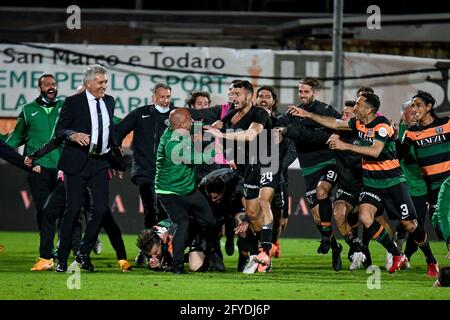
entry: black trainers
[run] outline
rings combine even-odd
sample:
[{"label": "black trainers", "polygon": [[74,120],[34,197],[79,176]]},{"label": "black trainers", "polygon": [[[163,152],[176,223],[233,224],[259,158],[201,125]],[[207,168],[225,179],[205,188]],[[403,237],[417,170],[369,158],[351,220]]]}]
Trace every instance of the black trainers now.
[{"label": "black trainers", "polygon": [[365,255],[366,259],[363,262],[363,266],[367,269],[368,267],[372,265],[372,261],[370,252],[367,246],[365,245],[361,245],[361,252]]},{"label": "black trainers", "polygon": [[352,257],[355,252],[352,247],[350,247],[347,255],[348,260],[351,262],[353,261]]},{"label": "black trainers", "polygon": [[229,240],[227,237],[225,244],[225,249],[226,253],[228,256],[232,256],[234,253],[235,248],[234,243],[234,238],[230,238]]},{"label": "black trainers", "polygon": [[240,252],[239,251],[239,255],[237,267],[238,272],[243,272],[244,269],[247,263],[248,257],[248,255],[245,255]]},{"label": "black trainers", "polygon": [[327,254],[331,247],[331,245],[330,238],[326,237],[322,237],[320,245],[317,250],[317,253],[320,254]]},{"label": "black trainers", "polygon": [[94,271],[94,267],[90,260],[90,259],[89,255],[82,253],[78,252],[76,257],[75,260],[78,264],[79,263],[81,268],[90,272],[92,272]]},{"label": "black trainers", "polygon": [[55,270],[56,272],[61,273],[67,272],[67,263],[65,262],[59,262],[57,265],[57,266]]},{"label": "black trainers", "polygon": [[355,252],[357,252],[362,251],[361,246],[363,246],[363,245],[360,239],[356,236],[357,237],[353,237],[350,241],[353,243],[349,244],[349,250],[347,256],[348,259],[352,264],[353,260],[353,256]]},{"label": "black trainers", "polygon": [[337,247],[332,249],[332,266],[335,271],[340,271],[342,268],[341,254],[342,250],[342,245],[339,243],[336,244],[338,245]]},{"label": "black trainers", "polygon": [[225,271],[225,267],[223,262],[222,260],[215,251],[211,251],[209,255],[209,262],[210,270],[215,270],[219,272],[223,272]]}]

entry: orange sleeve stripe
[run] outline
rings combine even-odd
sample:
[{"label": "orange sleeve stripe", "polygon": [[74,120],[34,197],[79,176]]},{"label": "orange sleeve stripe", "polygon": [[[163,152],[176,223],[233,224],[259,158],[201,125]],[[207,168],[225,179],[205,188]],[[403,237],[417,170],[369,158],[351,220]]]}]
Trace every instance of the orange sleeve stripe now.
[{"label": "orange sleeve stripe", "polygon": [[385,228],[381,225],[377,232],[371,237],[376,240],[381,234],[383,231],[384,229]]},{"label": "orange sleeve stripe", "polygon": [[379,124],[374,127],[374,131],[378,132],[381,128],[385,128],[387,130],[388,134],[389,138],[390,137],[394,134],[394,130],[393,130],[392,126],[389,125],[385,123],[381,123]]},{"label": "orange sleeve stripe", "polygon": [[[407,131],[406,134],[407,137],[414,141],[423,139],[443,134],[450,133],[450,121],[445,124],[441,126],[429,128],[421,131]],[[438,134],[435,129],[439,127],[442,128],[443,132]]]},{"label": "orange sleeve stripe", "polygon": [[371,135],[372,139],[375,135],[374,132],[378,132],[381,128],[385,128],[387,131],[389,137],[391,137],[394,133],[393,127],[385,123],[382,123],[378,124],[372,128],[368,128],[366,127],[358,121],[356,123],[356,129],[359,131],[363,132],[364,134],[368,134],[369,129],[370,130],[373,132]]},{"label": "orange sleeve stripe", "polygon": [[367,133],[367,128],[364,128],[366,127],[362,124],[361,123],[358,119],[356,122],[356,129],[359,131],[363,131],[361,132]]},{"label": "orange sleeve stripe", "polygon": [[400,167],[400,164],[397,158],[393,160],[375,161],[370,161],[364,160],[362,165],[363,169],[371,171],[389,170],[394,169]]},{"label": "orange sleeve stripe", "polygon": [[441,173],[443,172],[450,171],[450,161],[446,161],[446,162],[434,164],[432,165],[422,167],[422,173],[426,176],[428,176]]}]

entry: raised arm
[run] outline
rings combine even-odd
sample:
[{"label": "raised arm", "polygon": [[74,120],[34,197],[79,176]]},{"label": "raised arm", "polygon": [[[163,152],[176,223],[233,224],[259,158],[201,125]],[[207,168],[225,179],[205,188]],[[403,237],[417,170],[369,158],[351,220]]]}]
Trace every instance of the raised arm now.
[{"label": "raised arm", "polygon": [[195,120],[197,121],[201,121],[208,125],[212,125],[215,121],[220,120],[221,111],[222,107],[221,105],[217,105],[209,108],[202,109],[198,109],[188,108],[187,110],[191,113],[191,117]]},{"label": "raised arm", "polygon": [[34,159],[38,159],[42,157],[56,149],[61,145],[63,141],[59,139],[55,136],[53,136],[51,140],[50,140],[38,149],[28,156]]},{"label": "raised arm", "polygon": [[124,138],[132,131],[136,128],[136,125],[138,117],[138,109],[136,109],[129,113],[119,122],[118,123],[116,119],[114,119],[115,126],[114,127],[114,133],[115,141],[120,145],[121,145]]},{"label": "raised arm", "polygon": [[309,112],[301,108],[294,106],[289,106],[288,111],[291,115],[295,116],[309,119],[325,127],[336,130],[351,130],[348,124],[348,122],[343,120],[332,117],[324,116]]},{"label": "raised arm", "polygon": [[251,141],[255,139],[262,131],[264,128],[262,124],[256,122],[252,122],[248,129],[246,130],[234,132],[226,132],[224,133],[217,129],[213,128],[207,130],[206,132],[210,133],[215,136],[221,138],[229,140],[240,141]]},{"label": "raised arm", "polygon": [[213,147],[208,147],[203,150],[196,150],[195,146],[191,139],[187,138],[185,140],[179,141],[171,141],[166,145],[165,154],[167,158],[171,159],[176,163],[182,163],[190,165],[197,164],[207,163],[208,165],[212,161],[215,155],[214,144],[210,145]]},{"label": "raised arm", "polygon": [[331,134],[321,129],[313,129],[305,126],[292,124],[287,126],[286,128],[279,128],[287,138],[289,138],[296,143],[320,144],[325,144],[329,138]]},{"label": "raised arm", "polygon": [[369,146],[363,146],[355,145],[348,143],[342,141],[338,135],[333,134],[329,139],[327,143],[328,143],[331,149],[337,150],[348,151],[366,156],[369,156],[377,159],[384,147],[385,143],[379,140],[374,140],[373,144]]}]

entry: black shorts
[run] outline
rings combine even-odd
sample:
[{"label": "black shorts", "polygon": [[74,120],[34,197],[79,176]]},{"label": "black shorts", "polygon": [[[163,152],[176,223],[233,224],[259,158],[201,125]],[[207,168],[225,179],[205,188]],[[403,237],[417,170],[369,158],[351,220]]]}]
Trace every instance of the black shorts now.
[{"label": "black shorts", "polygon": [[352,196],[354,196],[357,200],[363,188],[363,184],[361,180],[356,178],[352,178],[354,179],[352,180],[347,179],[355,176],[353,175],[349,176],[349,177],[342,178],[342,177],[341,173],[339,173],[337,185],[337,189],[339,190],[343,190],[344,191]]},{"label": "black shorts", "polygon": [[310,207],[310,208],[314,208],[317,204],[317,200],[316,191],[317,186],[320,181],[325,181],[329,183],[334,187],[337,181],[337,177],[336,166],[333,164],[327,166],[309,175],[304,176],[306,191],[306,198]]},{"label": "black shorts", "polygon": [[386,209],[389,219],[394,220],[413,220],[418,218],[410,195],[405,181],[400,183],[387,188],[375,188],[364,186],[359,198],[359,204],[369,203],[377,208],[377,215],[381,215],[384,209]]},{"label": "black shorts", "polygon": [[346,202],[349,203],[354,209],[358,204],[358,202],[359,194],[361,190],[357,192],[348,191],[340,188],[339,187],[336,193],[335,200],[336,201],[341,200]]},{"label": "black shorts", "polygon": [[243,191],[245,199],[250,200],[258,198],[260,188],[261,170],[259,165],[243,165],[238,167],[239,172],[244,179],[243,187]]},{"label": "black shorts", "polygon": [[277,189],[278,185],[280,185],[281,181],[281,177],[280,170],[276,172],[271,171],[270,168],[261,167],[260,182],[260,186],[261,188],[266,187]]}]

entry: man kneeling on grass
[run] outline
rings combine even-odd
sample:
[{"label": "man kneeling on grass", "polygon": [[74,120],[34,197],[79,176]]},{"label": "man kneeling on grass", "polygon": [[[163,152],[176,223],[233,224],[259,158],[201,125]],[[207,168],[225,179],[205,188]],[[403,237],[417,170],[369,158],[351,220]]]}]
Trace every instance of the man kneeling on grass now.
[{"label": "man kneeling on grass", "polygon": [[[165,219],[149,229],[142,230],[138,237],[136,244],[146,257],[148,261],[148,268],[155,271],[172,271],[173,261],[172,255],[173,253],[172,242],[176,229],[176,225],[169,220],[171,219]],[[199,231],[199,225],[195,223],[195,220],[191,219],[190,223],[188,239],[185,244],[185,247],[189,247],[189,253],[184,255],[184,261],[189,263],[189,270],[193,272],[203,272],[209,270],[213,270],[222,271],[222,265],[218,265],[206,258],[205,253],[206,245],[205,241],[201,238]]]}]

